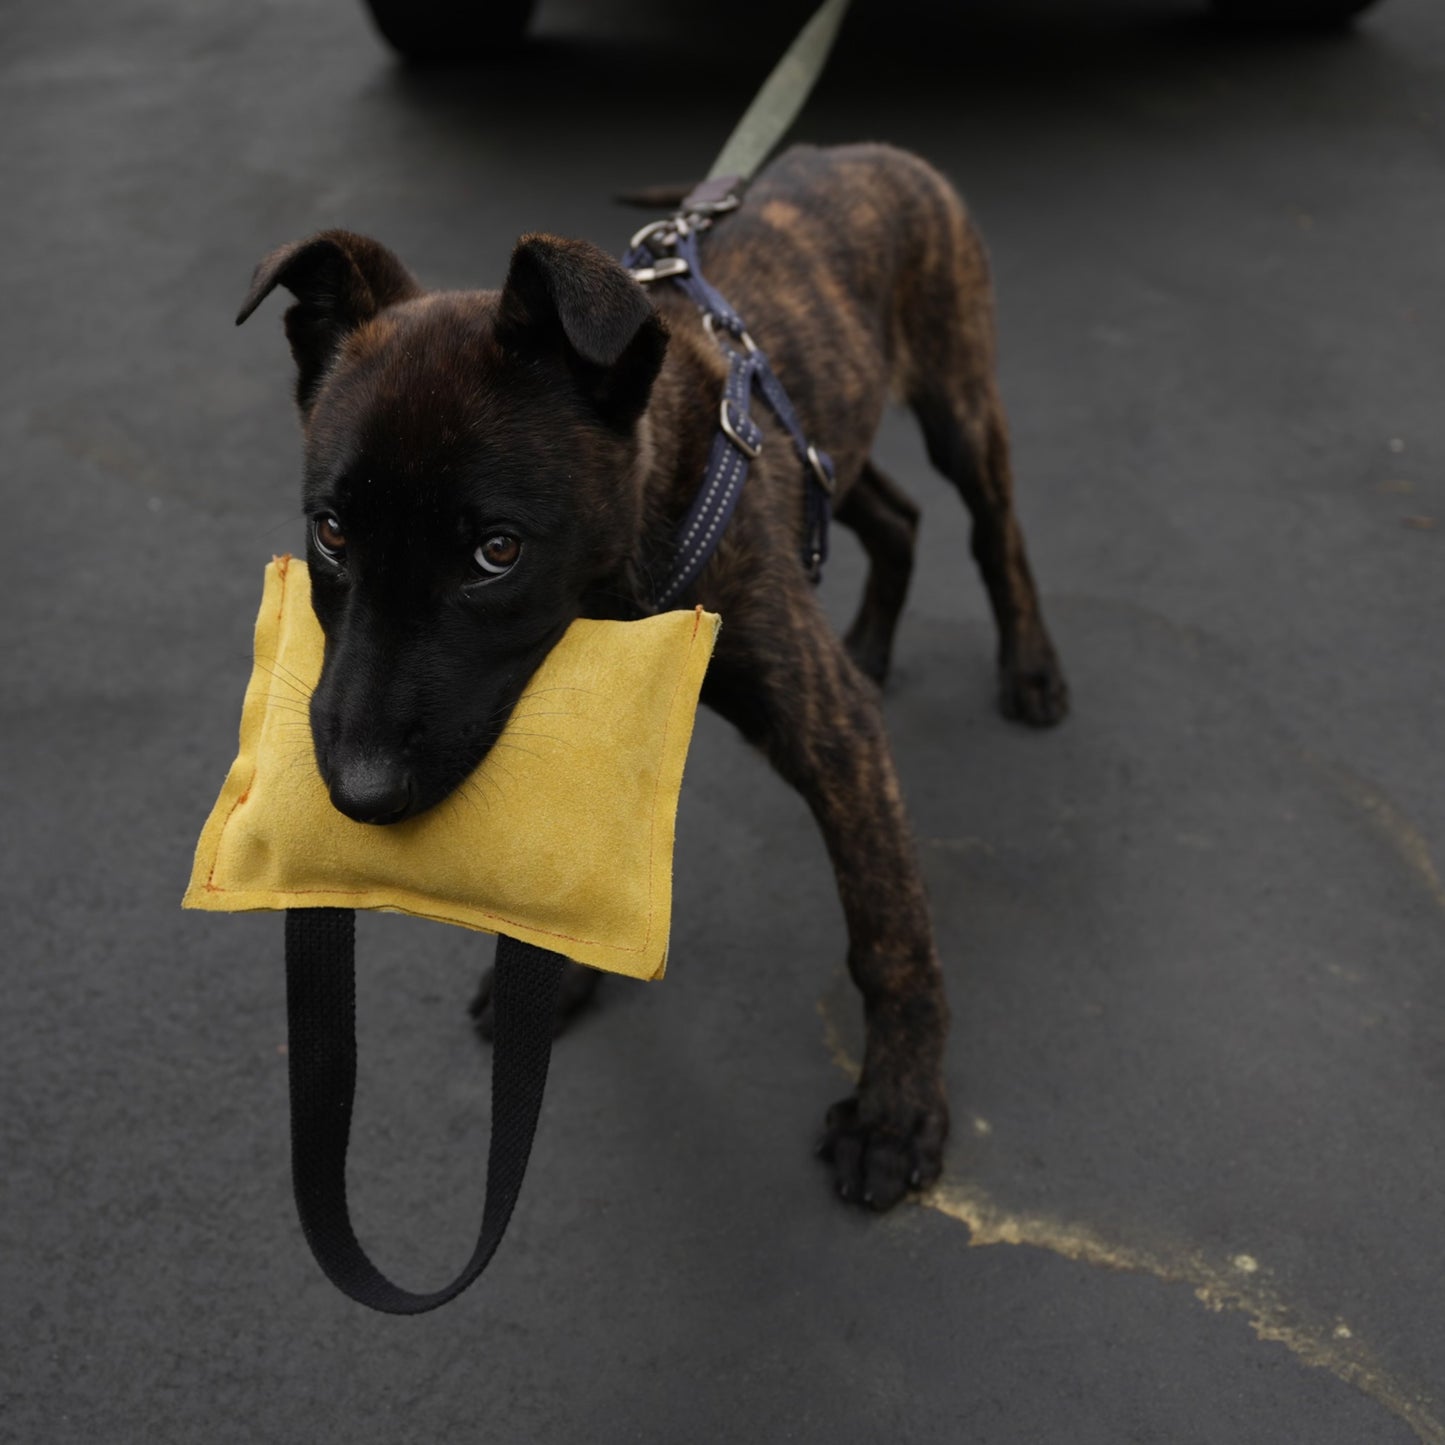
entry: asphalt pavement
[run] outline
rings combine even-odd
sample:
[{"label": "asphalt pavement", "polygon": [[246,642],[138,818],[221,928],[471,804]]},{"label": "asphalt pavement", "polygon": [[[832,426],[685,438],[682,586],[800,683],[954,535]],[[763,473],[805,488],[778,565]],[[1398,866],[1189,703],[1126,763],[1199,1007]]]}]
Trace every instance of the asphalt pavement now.
[{"label": "asphalt pavement", "polygon": [[[878,1219],[836,1203],[811,1149],[825,1106],[845,1092],[861,1034],[830,871],[807,811],[715,717],[701,718],[681,802],[672,966],[662,985],[612,984],[557,1050],[541,1132],[513,1228],[488,1276],[454,1306],[418,1321],[372,1316],[342,1298],[311,1263],[289,1197],[280,920],[180,913],[192,846],[232,756],[263,564],[302,543],[290,366],[274,301],[239,333],[231,323],[254,263],[270,247],[332,224],[376,234],[433,286],[498,285],[516,235],[541,228],[620,248],[637,222],[614,191],[699,175],[810,2],[674,5],[658,0],[542,0],[533,44],[502,66],[432,73],[398,67],[347,0],[209,6],[196,0],[26,1],[8,8],[0,58],[0,497],[3,993],[0,1015],[0,1440],[19,1442],[920,1442],[1267,1445],[1445,1442],[1445,769],[1441,749],[1445,671],[1445,11],[1425,0],[1387,0],[1348,36],[1287,41],[1220,36],[1183,0],[859,4],[798,137],[889,140],[926,154],[964,190],[992,248],[1021,513],[1075,709],[1057,732],[1020,732],[992,709],[992,632],[957,498],[929,470],[909,418],[889,418],[877,456],[925,508],[920,563],[886,701],[955,1009],[949,1068],[956,1132],[937,1194]],[[487,947],[460,930],[364,919],[354,1208],[379,1261],[416,1288],[440,1282],[468,1251],[484,1169],[487,1060],[463,1010]],[[862,582],[858,549],[843,537],[823,593],[842,622]]]}]

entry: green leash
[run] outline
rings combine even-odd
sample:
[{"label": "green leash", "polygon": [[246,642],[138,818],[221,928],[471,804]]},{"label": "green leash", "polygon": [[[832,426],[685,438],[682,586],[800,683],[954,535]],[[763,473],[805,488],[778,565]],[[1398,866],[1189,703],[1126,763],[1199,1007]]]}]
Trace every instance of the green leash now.
[{"label": "green leash", "polygon": [[852,0],[824,0],[771,72],[731,134],[708,173],[708,180],[733,179],[746,182],[754,175],[796,119],[820,77]]}]

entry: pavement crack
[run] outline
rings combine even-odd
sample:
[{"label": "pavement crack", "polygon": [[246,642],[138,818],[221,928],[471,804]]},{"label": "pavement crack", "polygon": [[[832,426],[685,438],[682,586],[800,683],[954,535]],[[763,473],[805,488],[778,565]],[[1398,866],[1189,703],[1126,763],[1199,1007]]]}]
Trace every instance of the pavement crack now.
[{"label": "pavement crack", "polygon": [[1332,785],[1339,795],[1363,813],[1376,832],[1386,841],[1441,911],[1445,913],[1445,885],[1435,865],[1428,841],[1422,831],[1407,814],[1382,791],[1345,765],[1307,751],[1304,759]]},{"label": "pavement crack", "polygon": [[[1343,1318],[1319,1319],[1283,1299],[1262,1260],[1239,1251],[1220,1261],[1189,1245],[1145,1246],[1109,1238],[1089,1225],[1036,1213],[1011,1211],[974,1184],[945,1179],[915,1203],[969,1228],[969,1247],[1014,1246],[1037,1248],[1092,1267],[1150,1276],[1166,1284],[1185,1284],[1208,1310],[1243,1314],[1259,1340],[1280,1344],[1304,1364],[1325,1370],[1357,1389],[1404,1422],[1424,1445],[1445,1445],[1445,1425],[1436,1402],[1389,1370]],[[854,1082],[860,1069],[834,1016],[829,994],[817,1000],[825,1047],[833,1063]],[[992,1133],[985,1121],[973,1119],[974,1133]]]},{"label": "pavement crack", "polygon": [[971,1247],[1007,1245],[1042,1248],[1069,1260],[1111,1270],[1152,1276],[1164,1283],[1189,1285],[1198,1301],[1213,1312],[1243,1313],[1259,1340],[1281,1344],[1304,1364],[1325,1370],[1358,1389],[1406,1423],[1424,1445],[1445,1445],[1445,1426],[1430,1400],[1390,1371],[1342,1319],[1314,1320],[1279,1296],[1262,1262],[1241,1253],[1219,1262],[1188,1246],[1157,1249],[1111,1240],[1084,1224],[1005,1209],[975,1186],[946,1181],[918,1201],[920,1205],[968,1226]]}]

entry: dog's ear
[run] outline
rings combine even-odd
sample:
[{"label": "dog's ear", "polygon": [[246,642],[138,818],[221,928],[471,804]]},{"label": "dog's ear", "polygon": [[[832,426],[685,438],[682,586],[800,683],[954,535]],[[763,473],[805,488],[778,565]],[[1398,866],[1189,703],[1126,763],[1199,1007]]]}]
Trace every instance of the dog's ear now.
[{"label": "dog's ear", "polygon": [[298,368],[297,401],[303,414],[309,411],[320,382],[347,335],[389,305],[423,294],[415,281],[394,253],[371,239],[341,230],[330,230],[272,251],[257,267],[235,323],[242,324],[278,284],[284,286],[298,298],[285,314],[285,330]]},{"label": "dog's ear", "polygon": [[540,235],[524,236],[515,247],[499,306],[498,335],[503,344],[520,352],[562,352],[586,395],[607,423],[625,431],[640,417],[662,363],[668,339],[666,326],[639,284],[614,260],[592,243]]}]

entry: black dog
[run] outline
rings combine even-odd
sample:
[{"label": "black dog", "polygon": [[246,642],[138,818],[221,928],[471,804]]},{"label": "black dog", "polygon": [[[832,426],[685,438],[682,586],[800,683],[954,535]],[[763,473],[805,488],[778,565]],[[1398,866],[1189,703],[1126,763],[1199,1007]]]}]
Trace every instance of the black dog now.
[{"label": "black dog", "polygon": [[[310,707],[316,759],[336,808],[361,822],[392,823],[435,805],[468,776],[494,743],[533,671],[575,617],[637,617],[698,486],[715,429],[727,362],[687,299],[664,285],[649,293],[592,244],[531,235],[517,245],[501,292],[427,293],[378,242],[334,230],[274,252],[257,269],[240,321],[279,283],[298,298],[285,315],[305,433],[305,502],[314,606],[326,636],[324,668]],[[726,619],[702,697],[758,745],[812,807],[830,852],[849,929],[849,969],[865,1001],[866,1051],[857,1092],[829,1111],[823,1143],[842,1196],[882,1209],[937,1177],[949,1118],[941,1066],[948,1016],[931,927],[877,699],[910,574],[918,511],[867,455],[890,392],[915,410],[934,465],[957,486],[973,517],[973,548],[998,622],[1000,702],[1006,714],[1040,726],[1063,718],[1068,696],[1040,611],[1012,504],[1006,425],[994,382],[991,295],[985,252],[955,192],[921,160],[884,146],[791,150],[758,177],[742,206],[703,236],[705,274],[742,314],[788,390],[807,431],[836,461],[838,520],[857,531],[871,561],[866,594],[844,644],[831,633],[800,561],[805,471],[764,406],[753,408],[767,438],[721,546],[682,606],[700,602]]]}]

